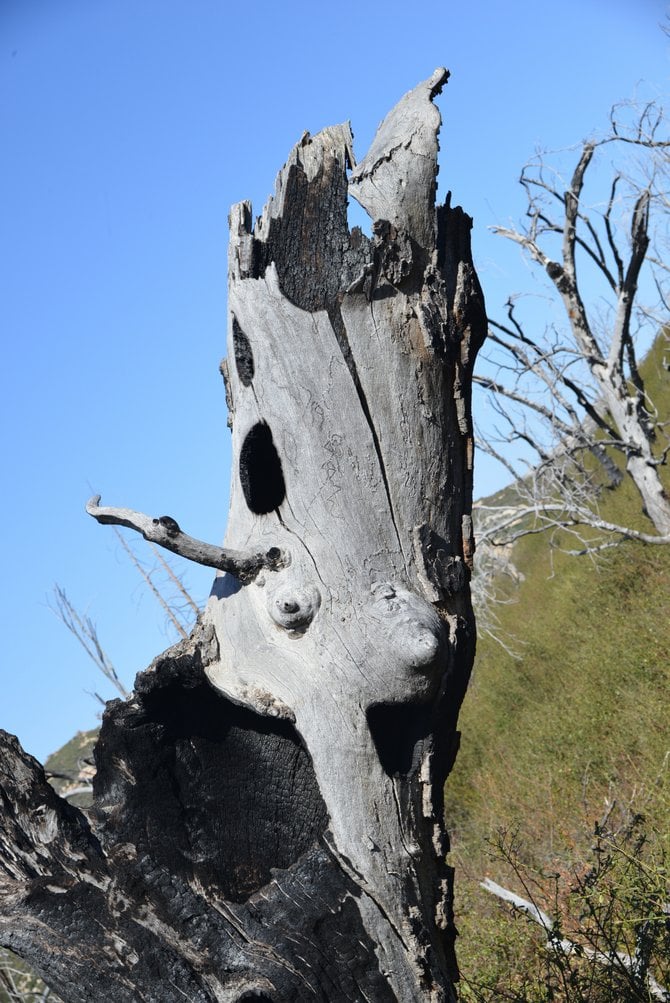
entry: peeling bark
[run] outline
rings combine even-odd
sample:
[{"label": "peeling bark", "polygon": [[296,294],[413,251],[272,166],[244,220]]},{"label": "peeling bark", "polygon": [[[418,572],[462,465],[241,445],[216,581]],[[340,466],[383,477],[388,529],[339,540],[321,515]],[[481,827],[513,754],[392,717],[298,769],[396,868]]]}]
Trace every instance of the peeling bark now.
[{"label": "peeling bark", "polygon": [[[473,362],[486,330],[485,309],[469,251],[470,219],[461,209],[434,205],[439,114],[431,101],[449,75],[442,69],[403,98],[383,122],[367,156],[356,168],[348,124],[303,136],[277,179],[276,192],[254,226],[248,202],[231,210],[227,384],[235,462],[226,546],[205,552],[233,556],[215,581],[210,600],[193,637],[165,654],[137,679],[134,697],[108,706],[98,748],[93,809],[81,813],[51,792],[38,765],[6,739],[2,796],[8,807],[0,831],[0,941],[30,961],[66,1001],[184,1000],[446,1001],[455,999],[454,932],[442,791],[457,748],[456,721],[473,660],[475,636],[469,589],[472,554],[472,440],[470,389]],[[204,548],[173,521],[100,506],[97,498],[88,508],[97,519],[131,526],[179,553]],[[373,218],[373,239],[347,227],[347,195],[353,193]]]}]

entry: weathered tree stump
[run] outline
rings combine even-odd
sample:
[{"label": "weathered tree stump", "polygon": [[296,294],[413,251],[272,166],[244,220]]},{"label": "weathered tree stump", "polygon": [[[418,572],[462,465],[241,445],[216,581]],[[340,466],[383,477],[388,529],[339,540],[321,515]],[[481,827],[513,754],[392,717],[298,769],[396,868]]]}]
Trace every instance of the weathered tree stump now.
[{"label": "weathered tree stump", "polygon": [[[99,521],[122,522],[178,551],[222,569],[194,637],[167,652],[137,679],[134,697],[108,705],[96,754],[95,804],[88,813],[69,806],[50,789],[39,766],[7,735],[2,749],[0,782],[4,808],[0,830],[0,941],[28,960],[68,1003],[276,1000],[444,1001],[454,999],[454,934],[442,791],[457,745],[456,720],[473,660],[475,636],[470,598],[472,453],[470,394],[472,364],[486,331],[484,304],[470,256],[470,219],[461,209],[434,205],[439,114],[431,101],[449,76],[442,69],[403,98],[381,124],[368,155],[356,167],[348,124],[303,136],[277,179],[276,192],[254,227],[248,202],[231,212],[228,361],[224,365],[235,456],[229,524],[224,548],[202,548],[172,520],[88,505]],[[374,221],[372,240],[347,225],[347,194],[358,199]]]}]

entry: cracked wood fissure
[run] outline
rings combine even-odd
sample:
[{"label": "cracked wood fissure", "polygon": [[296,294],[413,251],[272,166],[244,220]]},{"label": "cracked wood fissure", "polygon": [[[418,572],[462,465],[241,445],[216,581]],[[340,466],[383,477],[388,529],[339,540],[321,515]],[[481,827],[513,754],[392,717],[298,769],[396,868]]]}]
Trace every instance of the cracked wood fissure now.
[{"label": "cracked wood fissure", "polygon": [[[474,656],[474,625],[470,601],[472,454],[470,387],[473,360],[486,332],[485,309],[470,255],[470,219],[461,209],[435,205],[438,113],[432,102],[449,75],[442,69],[403,98],[382,122],[368,154],[357,166],[348,124],[301,137],[276,181],[276,191],[254,226],[248,202],[231,209],[228,358],[222,367],[231,417],[234,463],[228,530],[223,548],[210,547],[185,535],[174,520],[88,504],[98,521],[124,523],[180,553],[223,563],[197,631],[138,676],[132,698],[109,705],[97,748],[94,806],[83,813],[51,793],[38,766],[7,736],[2,747],[0,847],[0,940],[31,962],[68,1003],[110,1000],[191,1001],[454,1001],[457,969],[442,792],[457,746],[456,721]],[[372,238],[347,227],[347,199],[353,194],[372,219]]]}]

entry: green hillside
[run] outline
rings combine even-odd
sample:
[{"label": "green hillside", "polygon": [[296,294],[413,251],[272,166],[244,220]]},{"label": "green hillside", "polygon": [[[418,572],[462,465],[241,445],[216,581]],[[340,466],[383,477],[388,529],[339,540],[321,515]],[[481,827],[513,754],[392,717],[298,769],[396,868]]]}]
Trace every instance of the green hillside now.
[{"label": "green hillside", "polygon": [[[485,875],[529,899],[529,887],[545,909],[593,864],[594,823],[610,811],[607,827],[633,842],[643,828],[646,850],[656,860],[670,861],[670,547],[626,543],[605,552],[595,561],[550,550],[546,536],[532,536],[516,543],[513,557],[524,579],[508,596],[513,602],[499,607],[500,630],[521,657],[515,658],[489,637],[480,640],[472,681],[461,715],[462,746],[447,786],[447,812],[457,873],[457,924],[462,935],[459,956],[464,978],[463,999],[568,1000],[624,999],[562,988],[553,996],[535,970],[544,963],[543,934],[539,925],[508,919],[510,909],[479,887]],[[648,529],[635,490],[627,483],[603,494],[601,510],[606,519]],[[668,343],[660,338],[645,363],[649,392],[665,414],[670,414],[670,379],[663,355]]]}]

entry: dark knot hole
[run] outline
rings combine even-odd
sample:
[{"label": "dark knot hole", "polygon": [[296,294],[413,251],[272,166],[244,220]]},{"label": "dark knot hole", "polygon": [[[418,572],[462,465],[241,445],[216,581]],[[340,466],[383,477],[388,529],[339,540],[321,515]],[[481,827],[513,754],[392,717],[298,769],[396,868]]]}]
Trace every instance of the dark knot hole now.
[{"label": "dark knot hole", "polygon": [[286,490],[281,461],[274,444],[271,430],[267,422],[259,422],[250,429],[245,438],[240,452],[239,467],[240,480],[247,506],[255,514],[267,514],[279,508],[286,496]]}]

